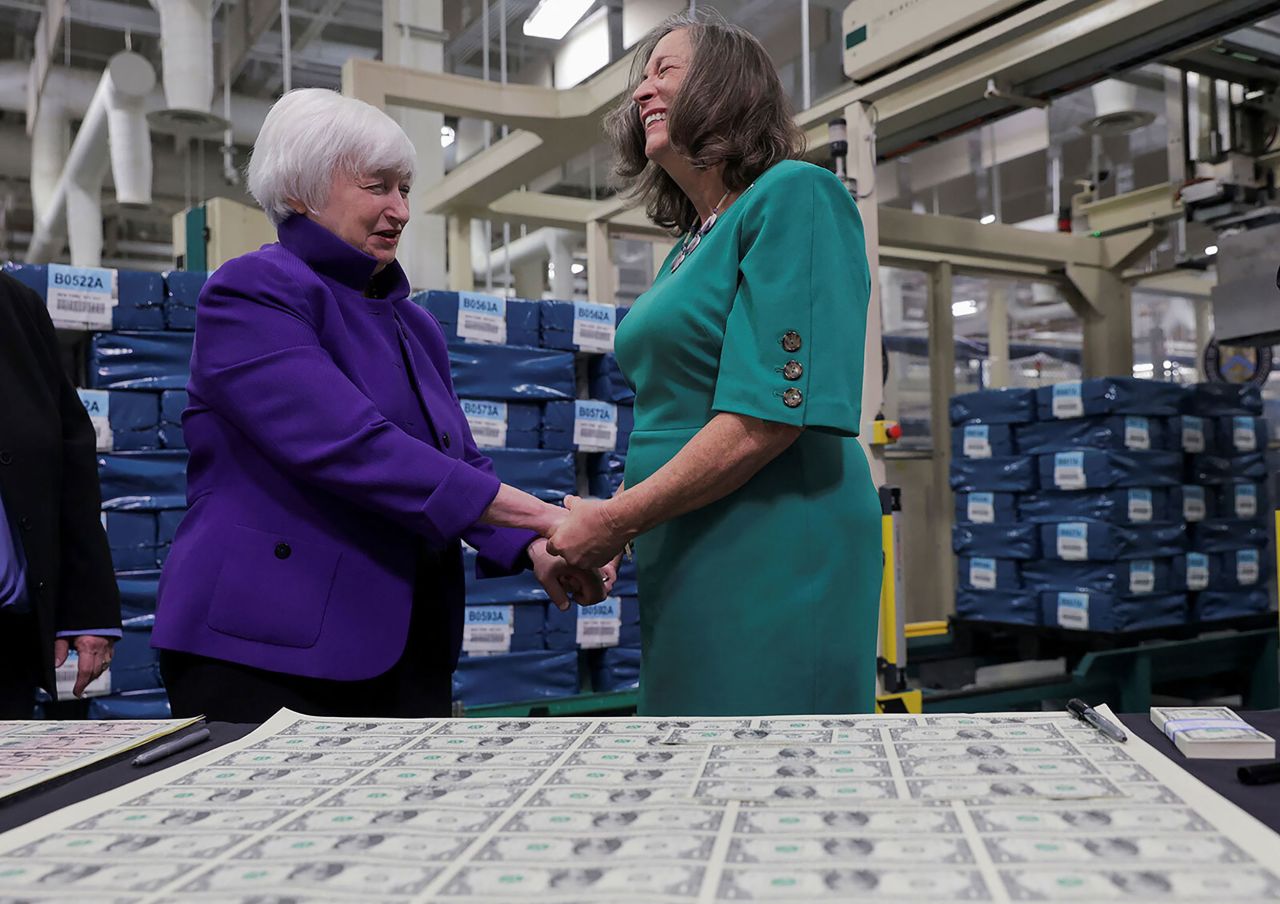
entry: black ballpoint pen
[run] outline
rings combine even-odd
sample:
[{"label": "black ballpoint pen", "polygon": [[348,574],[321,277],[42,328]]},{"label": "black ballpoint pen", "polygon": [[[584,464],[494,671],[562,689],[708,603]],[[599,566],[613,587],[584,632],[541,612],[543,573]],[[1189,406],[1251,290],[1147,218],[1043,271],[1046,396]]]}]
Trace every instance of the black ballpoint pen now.
[{"label": "black ballpoint pen", "polygon": [[1078,698],[1073,698],[1066,703],[1067,712],[1090,725],[1112,739],[1121,742],[1127,741],[1127,734],[1118,726],[1098,713],[1086,703]]},{"label": "black ballpoint pen", "polygon": [[210,730],[205,727],[177,739],[162,744],[135,757],[132,762],[132,766],[145,766],[182,751],[201,743],[210,737]]}]

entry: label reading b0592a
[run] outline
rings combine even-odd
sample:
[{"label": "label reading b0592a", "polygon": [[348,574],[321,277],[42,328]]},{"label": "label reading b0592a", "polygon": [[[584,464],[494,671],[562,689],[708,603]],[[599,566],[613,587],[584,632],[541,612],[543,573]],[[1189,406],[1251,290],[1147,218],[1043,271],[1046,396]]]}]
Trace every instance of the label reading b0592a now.
[{"label": "label reading b0592a", "polygon": [[596,605],[578,608],[577,632],[576,641],[579,647],[587,648],[617,646],[620,641],[621,603],[619,598],[611,597]]},{"label": "label reading b0592a", "polygon": [[966,425],[963,429],[963,440],[962,451],[965,458],[990,458],[992,453],[990,441],[990,428],[986,425]]},{"label": "label reading b0592a", "polygon": [[95,433],[96,451],[110,452],[113,448],[113,436],[109,419],[109,404],[110,396],[108,391],[100,390],[77,389],[78,395],[90,418]]},{"label": "label reading b0592a", "polygon": [[613,351],[616,319],[616,309],[610,305],[575,301],[572,342],[579,350],[589,352],[609,353]]},{"label": "label reading b0592a", "polygon": [[507,338],[506,317],[506,299],[501,297],[468,292],[459,292],[457,323],[457,331],[459,338],[469,341],[487,343],[504,344]]},{"label": "label reading b0592a", "polygon": [[970,492],[967,497],[966,504],[968,521],[976,523],[994,523],[994,494],[989,492]]},{"label": "label reading b0592a", "polygon": [[508,411],[506,402],[483,400],[460,399],[461,406],[477,446],[481,448],[502,448],[506,446],[506,440],[508,424]]},{"label": "label reading b0592a", "polygon": [[1072,418],[1084,416],[1084,409],[1080,381],[1070,381],[1056,384],[1052,388],[1052,414],[1054,418]]},{"label": "label reading b0592a", "polygon": [[994,590],[997,586],[996,565],[995,559],[976,557],[970,559],[969,579],[970,585],[976,589]]},{"label": "label reading b0592a", "polygon": [[1082,489],[1087,486],[1084,468],[1084,453],[1077,451],[1057,452],[1054,457],[1054,466],[1053,477],[1055,485],[1061,489]]},{"label": "label reading b0592a", "polygon": [[1129,563],[1129,592],[1135,594],[1152,593],[1155,588],[1155,563],[1151,560],[1137,560]]},{"label": "label reading b0592a", "polygon": [[1087,630],[1089,626],[1089,594],[1080,592],[1060,592],[1058,596],[1057,619],[1061,627],[1077,630]]},{"label": "label reading b0592a", "polygon": [[1064,560],[1081,561],[1088,559],[1088,553],[1087,524],[1082,522],[1059,523],[1056,530],[1057,550],[1058,557]]},{"label": "label reading b0592a", "polygon": [[617,442],[617,408],[613,403],[594,400],[579,400],[575,403],[574,436],[574,444],[580,451],[593,452],[609,452],[615,449]]},{"label": "label reading b0592a", "polygon": [[1151,490],[1139,488],[1129,489],[1127,494],[1128,502],[1128,519],[1132,522],[1150,522],[1153,517],[1153,498]]},{"label": "label reading b0592a", "polygon": [[1126,416],[1124,424],[1124,444],[1127,449],[1134,450],[1147,450],[1151,449],[1150,434],[1150,426],[1147,418],[1140,416]]},{"label": "label reading b0592a", "polygon": [[462,647],[463,651],[469,653],[504,653],[510,651],[513,629],[513,606],[465,606],[463,642]]}]

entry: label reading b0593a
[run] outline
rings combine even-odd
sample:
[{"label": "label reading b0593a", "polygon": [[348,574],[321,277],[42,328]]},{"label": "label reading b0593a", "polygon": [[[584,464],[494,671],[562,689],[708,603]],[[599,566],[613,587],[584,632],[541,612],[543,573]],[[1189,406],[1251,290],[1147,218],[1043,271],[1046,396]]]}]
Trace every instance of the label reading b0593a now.
[{"label": "label reading b0593a", "polygon": [[991,590],[996,589],[997,583],[995,559],[976,557],[970,559],[969,581],[972,587],[979,589]]},{"label": "label reading b0593a", "polygon": [[1084,453],[1077,451],[1057,452],[1054,457],[1054,466],[1053,477],[1055,485],[1061,489],[1082,489],[1087,486],[1084,468]]},{"label": "label reading b0593a", "polygon": [[1056,384],[1052,388],[1052,415],[1056,418],[1073,418],[1083,416],[1084,412],[1081,390],[1081,385],[1078,380]]},{"label": "label reading b0593a", "polygon": [[967,497],[966,505],[967,509],[967,520],[976,523],[994,523],[994,494],[989,492],[970,492]]},{"label": "label reading b0593a", "polygon": [[610,305],[575,301],[572,342],[580,351],[608,353],[613,351],[616,319],[616,309]]},{"label": "label reading b0593a", "polygon": [[990,442],[990,428],[986,425],[965,425],[964,430],[962,451],[965,458],[990,458],[992,453]]},{"label": "label reading b0593a", "polygon": [[619,598],[611,597],[596,605],[577,608],[577,634],[576,641],[579,647],[587,648],[617,646],[620,641],[621,603]]},{"label": "label reading b0593a", "polygon": [[1058,557],[1064,560],[1082,561],[1088,559],[1087,524],[1082,522],[1060,523],[1057,527],[1057,551]]},{"label": "label reading b0593a", "polygon": [[48,268],[46,302],[50,317],[56,326],[77,329],[108,330],[112,328],[113,310],[118,303],[118,284],[116,270],[110,269],[49,264]]},{"label": "label reading b0593a", "polygon": [[1150,522],[1153,517],[1153,497],[1150,489],[1135,488],[1128,490],[1128,519],[1132,522]]},{"label": "label reading b0593a", "polygon": [[506,446],[508,422],[508,411],[506,402],[483,400],[460,399],[461,406],[477,446],[481,448],[502,448]]},{"label": "label reading b0593a", "polygon": [[574,436],[574,444],[580,451],[593,452],[609,452],[615,449],[617,442],[617,408],[613,403],[594,400],[579,400],[575,403]]},{"label": "label reading b0593a", "polygon": [[459,292],[457,323],[457,331],[459,338],[475,342],[504,344],[507,338],[506,317],[506,298],[468,292]]},{"label": "label reading b0593a", "polygon": [[513,629],[513,606],[465,606],[464,628],[462,650],[468,653],[504,653],[510,651]]},{"label": "label reading b0593a", "polygon": [[1129,563],[1129,592],[1134,594],[1151,593],[1155,588],[1155,563],[1151,560],[1137,560]]},{"label": "label reading b0593a", "polygon": [[1127,449],[1134,450],[1147,450],[1151,449],[1150,434],[1150,426],[1147,418],[1140,416],[1126,416],[1124,424],[1124,444]]},{"label": "label reading b0593a", "polygon": [[1061,627],[1078,630],[1087,630],[1089,626],[1089,617],[1088,612],[1089,594],[1080,592],[1059,592],[1058,599],[1057,620]]},{"label": "label reading b0593a", "polygon": [[77,389],[78,395],[88,414],[95,433],[96,451],[110,452],[113,448],[113,437],[109,419],[109,404],[110,396],[108,391],[100,390]]}]

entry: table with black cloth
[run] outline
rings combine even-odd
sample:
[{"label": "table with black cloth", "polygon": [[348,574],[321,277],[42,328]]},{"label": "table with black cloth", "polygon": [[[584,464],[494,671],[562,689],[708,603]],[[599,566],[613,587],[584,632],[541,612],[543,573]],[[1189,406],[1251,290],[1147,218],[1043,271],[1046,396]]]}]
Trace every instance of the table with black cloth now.
[{"label": "table with black cloth", "polygon": [[[143,747],[58,780],[0,801],[0,832],[7,831],[62,808],[88,799],[212,750],[216,746],[240,739],[258,727],[250,724],[210,723],[211,740],[147,766],[134,768],[130,763]],[[1125,728],[1161,752],[1211,789],[1224,797],[1275,831],[1280,831],[1280,783],[1261,786],[1248,786],[1237,781],[1236,772],[1239,766],[1262,761],[1256,760],[1195,760],[1184,757],[1152,724],[1147,714],[1120,715]],[[1241,713],[1250,724],[1273,737],[1280,736],[1280,710]],[[159,740],[156,744],[182,736],[184,732]]]}]

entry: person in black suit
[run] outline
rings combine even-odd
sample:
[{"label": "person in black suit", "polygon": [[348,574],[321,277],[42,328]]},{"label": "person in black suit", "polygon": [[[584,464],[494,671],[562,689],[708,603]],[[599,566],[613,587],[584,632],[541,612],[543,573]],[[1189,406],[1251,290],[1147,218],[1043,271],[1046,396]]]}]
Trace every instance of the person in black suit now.
[{"label": "person in black suit", "polygon": [[74,647],[79,657],[74,693],[78,696],[110,663],[114,641],[121,637],[120,604],[105,533],[99,519],[100,498],[93,427],[61,365],[54,327],[39,296],[6,274],[0,273],[0,719],[31,718],[37,686],[54,691],[54,671]]}]

